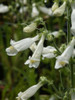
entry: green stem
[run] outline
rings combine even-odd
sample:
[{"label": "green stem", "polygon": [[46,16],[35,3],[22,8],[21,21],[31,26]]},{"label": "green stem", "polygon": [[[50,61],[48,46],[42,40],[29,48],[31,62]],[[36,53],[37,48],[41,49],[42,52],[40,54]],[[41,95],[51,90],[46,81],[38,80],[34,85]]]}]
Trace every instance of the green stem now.
[{"label": "green stem", "polygon": [[[71,15],[69,7],[69,3],[67,6],[67,19],[68,17],[67,26],[67,44],[70,42],[71,38],[70,26],[71,22]],[[70,73],[71,77],[70,76],[71,79],[71,86],[73,89],[73,67],[72,62],[69,62],[70,69],[71,71],[71,75]],[[72,61],[72,60],[71,59],[71,61]]]},{"label": "green stem", "polygon": [[55,95],[59,98],[62,99],[62,96],[61,98],[60,93],[57,89],[53,83],[52,86],[53,88],[57,94]]},{"label": "green stem", "polygon": [[63,81],[62,80],[61,70],[58,72],[60,73],[60,77],[61,85],[64,91]]},{"label": "green stem", "polygon": [[71,38],[70,25],[71,20],[69,19],[71,19],[70,16],[70,10],[68,6],[67,8],[67,19],[68,17],[67,26],[67,44],[70,42]]},{"label": "green stem", "polygon": [[[72,62],[70,64],[71,67],[70,67],[70,70],[71,70],[71,87],[74,88],[74,76],[73,76],[73,65]],[[72,61],[72,60],[71,60]]]},{"label": "green stem", "polygon": [[61,54],[61,52],[58,48],[54,40],[53,41],[54,47],[55,47],[59,54]]}]

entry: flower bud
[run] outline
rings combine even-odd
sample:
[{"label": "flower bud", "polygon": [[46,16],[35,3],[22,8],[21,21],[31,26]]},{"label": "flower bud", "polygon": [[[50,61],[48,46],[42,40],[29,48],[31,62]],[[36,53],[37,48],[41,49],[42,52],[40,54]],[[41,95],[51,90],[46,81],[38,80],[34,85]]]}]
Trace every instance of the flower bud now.
[{"label": "flower bud", "polygon": [[34,31],[37,27],[37,23],[34,22],[32,23],[31,24],[26,26],[23,30],[23,32],[30,33]]},{"label": "flower bud", "polygon": [[52,7],[52,11],[54,12],[58,7],[58,3],[56,2],[55,2]]},{"label": "flower bud", "polygon": [[33,3],[32,7],[32,11],[31,16],[34,17],[38,16],[39,14],[39,12],[37,8],[36,7],[35,3]]}]

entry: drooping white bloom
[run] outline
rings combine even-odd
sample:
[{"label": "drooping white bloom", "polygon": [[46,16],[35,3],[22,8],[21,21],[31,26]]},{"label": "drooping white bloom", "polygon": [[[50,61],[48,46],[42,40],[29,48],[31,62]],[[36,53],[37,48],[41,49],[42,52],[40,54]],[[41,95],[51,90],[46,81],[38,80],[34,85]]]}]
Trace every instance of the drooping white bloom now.
[{"label": "drooping white bloom", "polygon": [[37,84],[32,86],[25,91],[23,92],[18,93],[18,97],[17,98],[16,96],[17,100],[26,100],[33,96],[43,84],[40,82]]},{"label": "drooping white bloom", "polygon": [[38,34],[37,36],[36,36],[32,38],[26,38],[16,42],[12,40],[11,39],[10,43],[11,46],[7,48],[6,49],[7,55],[11,56],[15,56],[18,52],[28,49],[34,42],[38,40],[39,36]]},{"label": "drooping white bloom", "polygon": [[69,63],[69,60],[71,57],[72,56],[75,43],[75,39],[71,39],[73,40],[71,42],[65,50],[60,56],[56,57],[57,61],[56,59],[55,69],[58,69],[64,67],[62,66],[66,66],[64,65]]},{"label": "drooping white bloom", "polygon": [[52,7],[52,12],[54,12],[58,7],[58,3],[56,2],[55,2]]},{"label": "drooping white bloom", "polygon": [[29,64],[29,67],[32,68],[32,67],[37,68],[38,67],[40,63],[40,59],[42,52],[43,48],[44,36],[43,34],[41,38],[41,39],[38,44],[35,51],[34,52],[31,58],[30,56],[29,58],[25,63],[25,64]]},{"label": "drooping white bloom", "polygon": [[1,4],[0,5],[0,13],[5,13],[9,11],[9,7],[5,5]]},{"label": "drooping white bloom", "polygon": [[31,24],[26,26],[25,28],[24,26],[23,32],[30,33],[34,31],[37,27],[37,23],[34,22],[32,23]]},{"label": "drooping white bloom", "polygon": [[[55,48],[51,46],[46,46],[48,47],[43,47],[43,49],[42,53],[43,59],[46,58],[52,58],[56,57],[55,51],[57,50]],[[35,41],[30,47],[30,48],[32,51],[33,53],[35,51],[36,47],[37,47]]]},{"label": "drooping white bloom", "polygon": [[27,0],[19,0],[19,2],[23,4],[27,4]]},{"label": "drooping white bloom", "polygon": [[19,10],[20,13],[22,13],[26,12],[28,8],[24,6],[25,7],[21,7]]},{"label": "drooping white bloom", "polygon": [[39,10],[45,14],[46,14],[50,16],[54,15],[52,13],[52,9],[51,8],[47,8],[43,6],[44,7],[40,6],[39,5]]},{"label": "drooping white bloom", "polygon": [[72,8],[71,21],[72,27],[71,28],[71,32],[75,37],[75,2],[73,5],[72,3]]},{"label": "drooping white bloom", "polygon": [[38,16],[39,14],[39,12],[37,8],[36,7],[35,3],[33,3],[32,7],[32,11],[31,16],[34,17]]},{"label": "drooping white bloom", "polygon": [[46,46],[48,47],[44,47],[43,50],[42,54],[43,58],[52,58],[56,57],[56,54],[54,52],[57,50],[55,48],[51,46]]},{"label": "drooping white bloom", "polygon": [[53,15],[58,16],[62,16],[64,13],[66,5],[66,3],[65,1],[62,5],[53,12]]},{"label": "drooping white bloom", "polygon": [[32,86],[25,91],[23,92],[18,93],[18,97],[15,97],[19,100],[27,100],[35,94],[38,90],[39,88],[40,90],[40,87],[44,85],[44,84],[48,82],[47,78],[43,76],[41,77],[40,78],[40,82],[37,84]]}]

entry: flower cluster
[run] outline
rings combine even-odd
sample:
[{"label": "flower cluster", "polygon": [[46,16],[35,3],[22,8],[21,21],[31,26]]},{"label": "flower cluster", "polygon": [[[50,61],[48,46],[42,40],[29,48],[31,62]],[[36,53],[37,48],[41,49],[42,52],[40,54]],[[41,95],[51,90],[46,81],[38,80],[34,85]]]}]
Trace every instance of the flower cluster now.
[{"label": "flower cluster", "polygon": [[[29,68],[33,68],[31,67],[38,68],[39,66],[41,61],[41,57],[43,61],[46,58],[50,59],[55,58],[56,60],[55,65],[55,69],[58,69],[64,67],[67,63],[68,65],[71,57],[75,57],[75,48],[74,50],[75,42],[75,9],[73,4],[72,3],[72,7],[71,22],[72,26],[71,27],[71,32],[73,36],[70,40],[70,42],[69,42],[63,52],[62,50],[61,50],[55,46],[56,47],[50,46],[52,45],[47,45],[45,48],[44,44],[45,40],[52,42],[54,42],[55,37],[56,38],[60,38],[58,37],[65,35],[64,31],[59,29],[58,31],[54,31],[52,32],[48,31],[48,28],[47,30],[44,20],[43,22],[43,18],[37,18],[34,20],[28,25],[23,28],[23,32],[26,33],[31,33],[37,30],[39,25],[41,24],[43,27],[44,28],[40,28],[39,33],[40,34],[38,34],[33,37],[31,37],[25,38],[16,42],[13,40],[10,41],[10,45],[11,45],[10,47],[6,48],[6,51],[7,55],[11,56],[15,56],[18,52],[23,51],[29,48],[32,52],[33,53],[32,56],[30,56],[29,55],[28,60],[26,60],[24,64],[27,65],[28,63]],[[57,16],[62,16],[64,14],[66,7],[67,3],[65,0],[62,5],[59,6],[57,2],[55,2],[51,8],[47,8],[44,6],[39,6],[34,3],[32,4],[32,8],[31,17],[33,18],[39,15],[40,11],[43,13],[53,17],[54,16],[59,17]],[[31,87],[24,92],[20,92],[18,95],[17,99],[20,100],[26,100],[35,94],[38,89],[43,85],[42,82],[39,82],[39,83]],[[25,4],[27,1],[25,2],[24,0]]]}]

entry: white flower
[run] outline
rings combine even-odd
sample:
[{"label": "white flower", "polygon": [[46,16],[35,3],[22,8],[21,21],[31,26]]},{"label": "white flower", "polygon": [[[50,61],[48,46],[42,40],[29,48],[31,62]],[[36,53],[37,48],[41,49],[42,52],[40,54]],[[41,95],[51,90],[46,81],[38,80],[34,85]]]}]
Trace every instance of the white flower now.
[{"label": "white flower", "polygon": [[33,52],[34,52],[37,46],[35,42],[30,46],[30,50]]},{"label": "white flower", "polygon": [[19,52],[29,48],[34,42],[38,40],[39,36],[38,35],[32,38],[26,38],[16,42],[12,40],[11,39],[10,44],[11,46],[6,49],[7,55],[12,56],[14,56]]},{"label": "white flower", "polygon": [[57,37],[55,38],[59,37],[59,32],[58,31],[55,31],[50,33],[51,34],[55,37]]},{"label": "white flower", "polygon": [[16,96],[17,100],[26,100],[33,96],[37,91],[43,84],[40,82],[37,84],[32,86],[25,91],[23,92],[18,93],[18,97],[17,98]]},{"label": "white flower", "polygon": [[26,12],[28,8],[26,7],[21,7],[19,10],[20,13],[22,13]]},{"label": "white flower", "polygon": [[41,38],[41,39],[38,44],[35,51],[34,52],[31,58],[30,56],[29,58],[25,63],[25,64],[29,64],[30,69],[32,67],[37,68],[38,67],[40,63],[40,59],[42,52],[43,48],[44,36],[43,34]]},{"label": "white flower", "polygon": [[[65,35],[65,33],[62,30],[59,30],[59,31],[54,31],[54,32],[51,32],[47,35],[47,38],[48,40],[52,41],[54,38],[58,38],[59,36]],[[52,36],[52,35],[54,35]],[[53,37],[54,36],[54,38]]]},{"label": "white flower", "polygon": [[30,33],[34,31],[37,27],[37,23],[34,22],[24,28],[23,31],[23,32]]},{"label": "white flower", "polygon": [[46,46],[48,47],[44,47],[43,50],[42,54],[43,58],[53,58],[57,55],[54,53],[56,50],[55,48],[51,46]]},{"label": "white flower", "polygon": [[52,13],[52,9],[51,8],[47,8],[43,6],[44,7],[40,6],[39,7],[40,11],[43,12],[43,13],[49,15],[50,16],[54,15]]},{"label": "white flower", "polygon": [[51,100],[56,100],[55,96],[53,95],[48,99]]},{"label": "white flower", "polygon": [[[46,46],[48,47],[43,47],[43,49],[42,53],[43,59],[46,58],[53,58],[57,55],[54,53],[56,50],[55,48],[51,46]],[[37,47],[35,41],[30,47],[30,48],[32,51],[33,53],[35,51],[36,47]]]},{"label": "white flower", "polygon": [[0,13],[5,13],[9,11],[9,7],[5,5],[1,4],[0,5]]},{"label": "white flower", "polygon": [[53,15],[58,16],[62,16],[64,13],[66,5],[66,3],[65,1],[62,5],[53,12]]},{"label": "white flower", "polygon": [[27,0],[19,0],[19,2],[23,4],[27,4]]},{"label": "white flower", "polygon": [[73,40],[71,42],[65,50],[60,56],[56,57],[57,61],[56,59],[55,69],[58,69],[64,67],[62,66],[66,66],[64,65],[69,63],[69,60],[71,57],[72,56],[75,43],[75,39],[71,39]]},{"label": "white flower", "polygon": [[35,2],[32,6],[32,11],[31,16],[34,17],[38,16],[39,14],[39,12],[37,8],[36,7]]},{"label": "white flower", "polygon": [[52,7],[52,12],[54,12],[58,7],[58,3],[56,2],[55,2]]},{"label": "white flower", "polygon": [[75,2],[73,6],[72,4],[72,8],[71,21],[72,27],[71,28],[71,32],[75,37],[75,7],[74,9],[75,4]]}]

